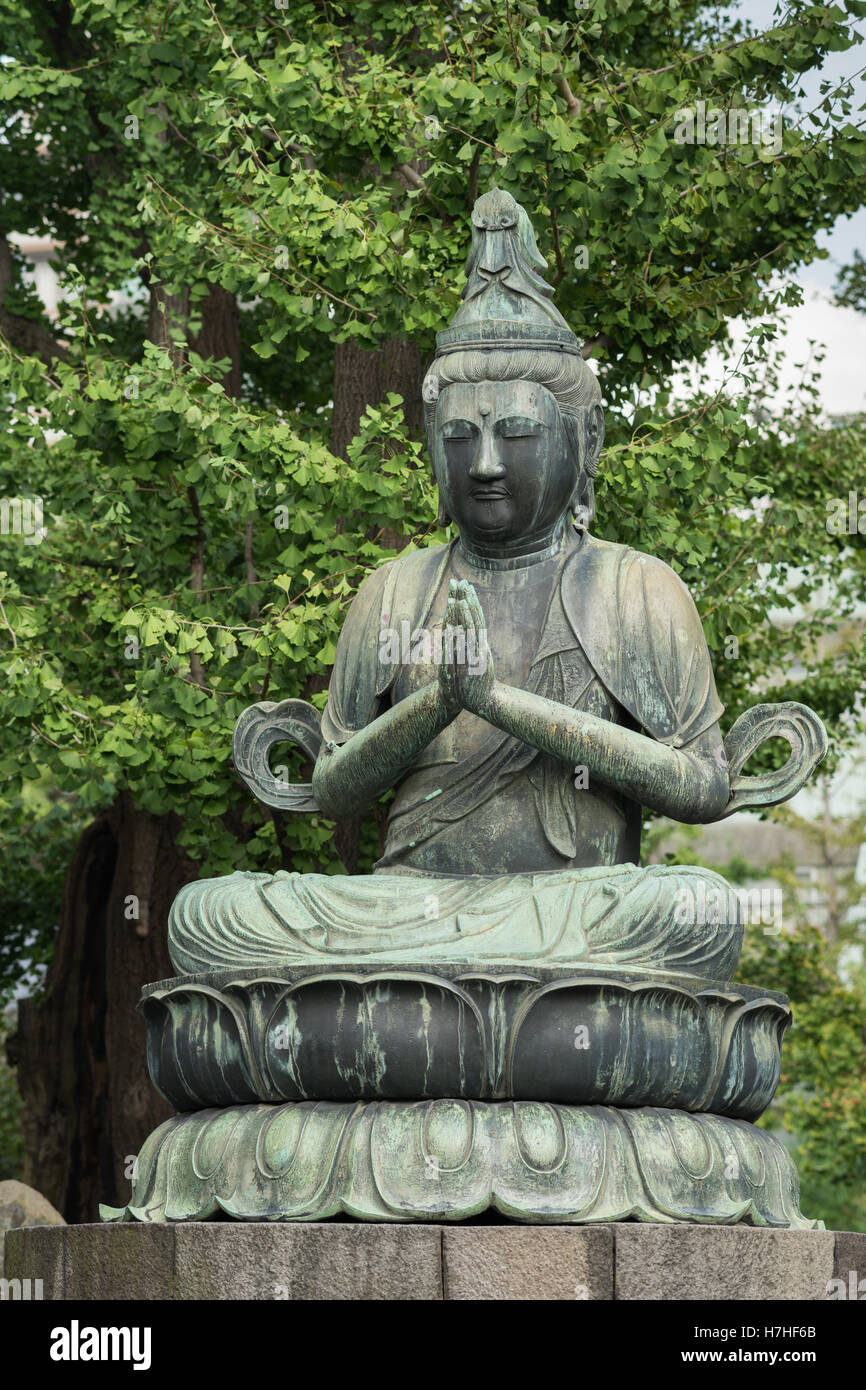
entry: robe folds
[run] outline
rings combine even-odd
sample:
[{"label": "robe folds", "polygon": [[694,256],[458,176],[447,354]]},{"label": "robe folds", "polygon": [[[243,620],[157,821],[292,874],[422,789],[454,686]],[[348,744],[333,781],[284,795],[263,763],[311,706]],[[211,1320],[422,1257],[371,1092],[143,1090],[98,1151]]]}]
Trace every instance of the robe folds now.
[{"label": "robe folds", "polygon": [[[244,872],[186,885],[169,914],[169,944],[174,967],[185,972],[258,965],[419,967],[439,961],[474,967],[528,965],[607,969],[617,965],[727,979],[736,967],[743,931],[738,897],[718,875],[697,867],[639,866],[640,807],[604,789],[576,793],[572,768],[486,725],[468,750],[447,747],[428,764],[436,788],[432,801],[422,754],[419,774],[405,778],[390,809],[385,851],[371,876]],[[699,617],[685,586],[666,564],[623,546],[569,533],[553,573],[547,607],[524,687],[562,704],[614,720],[675,748],[684,748],[718,721],[722,710]],[[341,745],[407,693],[405,668],[380,660],[382,630],[423,629],[443,609],[454,545],[416,551],[381,567],[365,580],[351,606],[339,639],[322,727],[323,739]],[[474,818],[486,817],[485,835],[515,788],[533,803],[540,844],[558,868],[516,872],[434,873],[412,862],[426,845],[467,837]],[[607,815],[614,830],[596,833],[596,860],[580,860],[583,843]]]},{"label": "robe folds", "polygon": [[[584,535],[564,549],[525,688],[556,702],[625,724],[677,749],[688,744],[718,721],[724,709],[716,691],[710,656],[696,608],[681,579],[664,563],[630,549]],[[437,768],[435,805],[428,800],[429,786],[421,781],[413,798],[400,791],[390,811],[386,851],[376,870],[395,872],[424,837],[431,838],[444,823],[463,820],[519,773],[527,773],[538,816],[548,843],[566,862],[577,859],[581,829],[571,770],[559,761],[491,728],[481,745],[467,755],[465,748]],[[447,580],[454,544],[411,553],[380,568],[365,581],[351,607],[339,639],[322,727],[323,738],[341,745],[380,714],[401,674],[400,665],[380,661],[380,631],[423,630]],[[620,809],[627,828],[612,861],[639,861],[641,808],[614,794],[605,799]]]}]

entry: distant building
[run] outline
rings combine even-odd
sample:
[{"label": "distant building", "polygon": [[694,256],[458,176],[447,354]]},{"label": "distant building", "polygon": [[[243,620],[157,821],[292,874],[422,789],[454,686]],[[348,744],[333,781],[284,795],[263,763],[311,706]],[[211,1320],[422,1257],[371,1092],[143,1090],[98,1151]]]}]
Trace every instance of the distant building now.
[{"label": "distant building", "polygon": [[32,268],[27,277],[33,284],[50,318],[56,317],[61,296],[58,277],[50,263],[56,254],[57,244],[52,238],[32,236],[10,233],[9,239],[31,263]]}]

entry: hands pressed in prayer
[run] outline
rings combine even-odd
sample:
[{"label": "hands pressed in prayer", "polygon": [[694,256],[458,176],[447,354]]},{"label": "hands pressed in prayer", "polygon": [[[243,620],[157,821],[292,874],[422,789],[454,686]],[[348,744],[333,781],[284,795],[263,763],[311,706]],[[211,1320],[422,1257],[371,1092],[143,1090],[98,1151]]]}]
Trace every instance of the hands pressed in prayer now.
[{"label": "hands pressed in prayer", "polygon": [[447,709],[456,713],[463,708],[480,715],[485,714],[494,683],[493,665],[489,650],[484,614],[473,585],[466,581],[451,581],[444,623],[442,660],[439,669],[439,686]]},{"label": "hands pressed in prayer", "polygon": [[717,724],[698,738],[687,752],[670,748],[649,737],[521,689],[495,681],[492,660],[489,653],[484,614],[472,583],[451,580],[444,622],[443,656],[439,669],[438,690],[448,720],[465,708],[513,737],[570,764],[586,766],[592,777],[642,803],[685,822],[715,819],[724,808],[730,793],[728,774],[715,755],[722,742]]}]

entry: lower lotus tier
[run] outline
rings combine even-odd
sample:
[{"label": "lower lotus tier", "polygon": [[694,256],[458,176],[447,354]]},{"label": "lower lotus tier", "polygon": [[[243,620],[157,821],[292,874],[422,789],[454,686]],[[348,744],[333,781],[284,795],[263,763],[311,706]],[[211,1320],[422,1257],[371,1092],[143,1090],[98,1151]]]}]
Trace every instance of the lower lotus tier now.
[{"label": "lower lotus tier", "polygon": [[218,1216],[246,1220],[318,1220],[340,1215],[375,1221],[460,1221],[493,1208],[508,1218],[526,1222],[581,1223],[634,1220],[812,1228],[821,1224],[800,1214],[798,1174],[786,1150],[772,1135],[746,1122],[713,1115],[652,1108],[575,1107],[535,1102],[441,1101],[356,1103],[307,1102],[205,1110],[172,1118],[153,1132],[141,1151],[130,1203],[123,1209],[102,1207],[103,1220],[188,1221]]},{"label": "lower lotus tier", "polygon": [[570,1105],[657,1106],[756,1119],[769,1104],[779,1079],[781,1040],[791,1017],[786,998],[772,992],[689,976],[666,978],[639,968],[617,975],[548,968],[493,973],[442,966],[435,969],[303,970],[223,972],[171,980],[148,987],[141,1002],[148,1028],[148,1064],[154,1084],[177,1110],[302,1100],[536,1099]]}]

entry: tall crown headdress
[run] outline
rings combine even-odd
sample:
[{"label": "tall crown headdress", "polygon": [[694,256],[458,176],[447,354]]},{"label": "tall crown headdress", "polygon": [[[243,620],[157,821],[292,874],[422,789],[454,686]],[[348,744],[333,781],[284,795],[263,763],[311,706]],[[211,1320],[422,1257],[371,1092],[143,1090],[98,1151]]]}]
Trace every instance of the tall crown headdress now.
[{"label": "tall crown headdress", "polygon": [[437,334],[435,358],[422,387],[431,458],[435,451],[435,411],[441,389],[451,384],[526,379],[547,388],[557,399],[573,459],[584,458],[583,475],[577,480],[574,511],[583,517],[578,529],[585,529],[595,510],[593,485],[603,433],[599,382],[581,354],[580,343],[552,301],[553,289],[542,277],[547,265],[538,248],[528,214],[507,191],[495,187],[476,201],[472,215],[472,240],[461,304],[449,327]]},{"label": "tall crown headdress", "polygon": [[449,327],[437,334],[435,359],[424,385],[424,399],[428,406],[435,404],[440,387],[454,381],[523,377],[548,387],[555,395],[564,414],[574,416],[600,401],[598,382],[582,356],[579,341],[552,301],[553,289],[542,276],[546,268],[527,213],[507,191],[495,187],[476,201],[472,215],[472,240],[461,304]]},{"label": "tall crown headdress", "polygon": [[466,268],[467,282],[462,294],[463,302],[449,327],[437,335],[437,358],[455,350],[540,348],[580,355],[579,342],[552,301],[553,289],[541,276],[547,265],[537,246],[534,232],[527,213],[508,192],[495,187],[477,200],[472,213],[472,245]]}]

